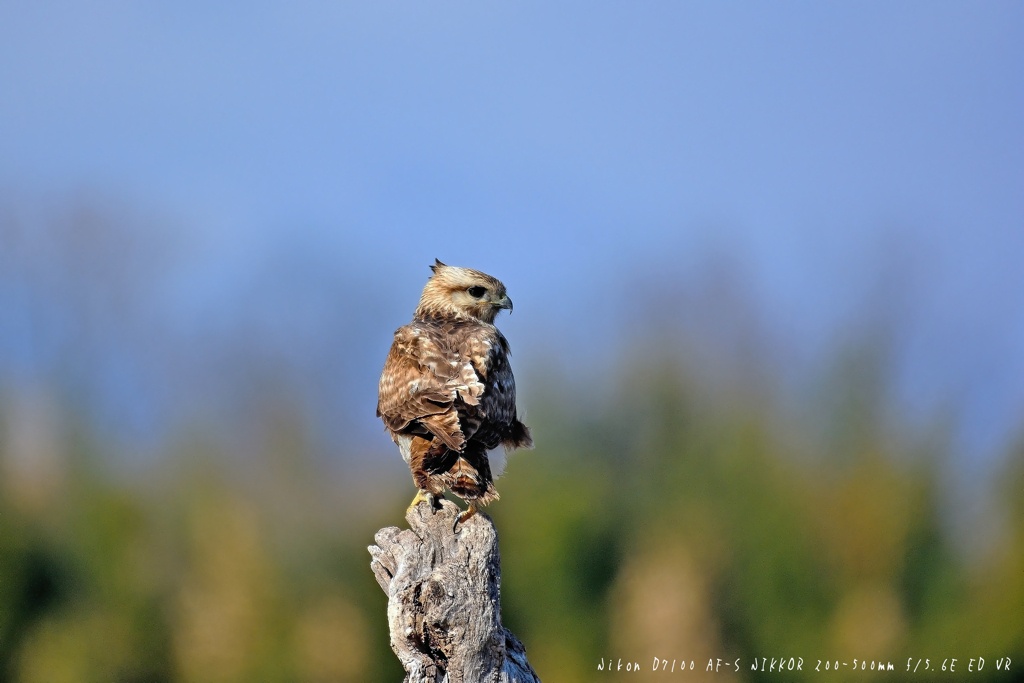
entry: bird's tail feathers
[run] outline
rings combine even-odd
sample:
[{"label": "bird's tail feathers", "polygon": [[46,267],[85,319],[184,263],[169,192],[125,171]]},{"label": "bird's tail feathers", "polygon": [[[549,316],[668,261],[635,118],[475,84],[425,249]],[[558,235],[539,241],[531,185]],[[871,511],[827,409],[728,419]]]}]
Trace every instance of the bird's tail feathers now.
[{"label": "bird's tail feathers", "polygon": [[491,477],[485,454],[483,459],[476,468],[465,458],[459,457],[453,466],[445,475],[446,485],[454,494],[467,501],[474,501],[479,505],[486,505],[499,498]]}]

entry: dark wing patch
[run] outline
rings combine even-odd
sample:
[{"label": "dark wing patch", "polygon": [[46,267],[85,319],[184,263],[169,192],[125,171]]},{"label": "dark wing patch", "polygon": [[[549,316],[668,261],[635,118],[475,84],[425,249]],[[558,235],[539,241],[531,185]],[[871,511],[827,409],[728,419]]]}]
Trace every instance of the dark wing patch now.
[{"label": "dark wing patch", "polygon": [[510,352],[507,340],[494,326],[481,325],[458,339],[460,355],[470,359],[485,385],[485,389],[480,404],[480,423],[472,437],[490,449],[502,444],[508,449],[532,447],[532,440],[528,429],[518,420],[516,406],[516,388],[509,358]]}]

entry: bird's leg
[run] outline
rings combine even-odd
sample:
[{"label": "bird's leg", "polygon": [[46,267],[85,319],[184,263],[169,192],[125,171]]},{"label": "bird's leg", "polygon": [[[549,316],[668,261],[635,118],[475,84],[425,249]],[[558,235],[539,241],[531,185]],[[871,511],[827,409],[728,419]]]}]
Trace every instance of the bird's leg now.
[{"label": "bird's leg", "polygon": [[461,523],[465,523],[470,518],[477,513],[480,507],[475,499],[474,501],[469,501],[468,505],[468,509],[464,511],[457,517],[455,526]]},{"label": "bird's leg", "polygon": [[416,495],[407,509],[407,515],[412,512],[415,507],[422,501],[427,501],[433,509],[434,504],[433,495],[426,491],[419,489]]},{"label": "bird's leg", "polygon": [[443,492],[437,493],[427,490],[419,489],[417,493],[407,510],[408,515],[420,502],[425,501],[429,503],[432,512],[441,509],[440,501],[445,499]]}]

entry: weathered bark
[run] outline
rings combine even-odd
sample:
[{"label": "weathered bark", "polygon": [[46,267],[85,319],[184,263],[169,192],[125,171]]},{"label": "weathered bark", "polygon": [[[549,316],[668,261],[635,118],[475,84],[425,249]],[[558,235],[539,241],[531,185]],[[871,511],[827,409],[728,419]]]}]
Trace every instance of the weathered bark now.
[{"label": "weathered bark", "polygon": [[406,517],[411,529],[383,528],[375,536],[376,546],[370,546],[371,568],[388,598],[388,617],[392,647],[407,673],[404,683],[541,683],[527,660],[524,647],[513,634],[502,626],[500,618],[500,561],[496,529],[488,516],[478,513],[454,529],[459,508],[450,501],[442,500],[440,509],[434,509],[426,502],[420,502]]}]

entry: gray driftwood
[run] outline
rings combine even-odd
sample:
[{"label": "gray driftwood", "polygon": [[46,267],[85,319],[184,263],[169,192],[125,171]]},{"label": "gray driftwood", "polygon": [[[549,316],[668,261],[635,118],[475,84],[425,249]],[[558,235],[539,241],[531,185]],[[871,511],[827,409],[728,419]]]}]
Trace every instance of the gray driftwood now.
[{"label": "gray driftwood", "polygon": [[527,661],[525,648],[511,632],[502,626],[500,616],[500,560],[496,530],[489,516],[479,513],[454,529],[459,509],[454,503],[442,499],[440,509],[434,509],[424,500],[406,516],[411,528],[406,530],[390,527],[381,529],[375,536],[376,546],[370,546],[371,568],[388,598],[388,617],[392,647],[407,673],[404,683],[540,683],[540,679]]}]

